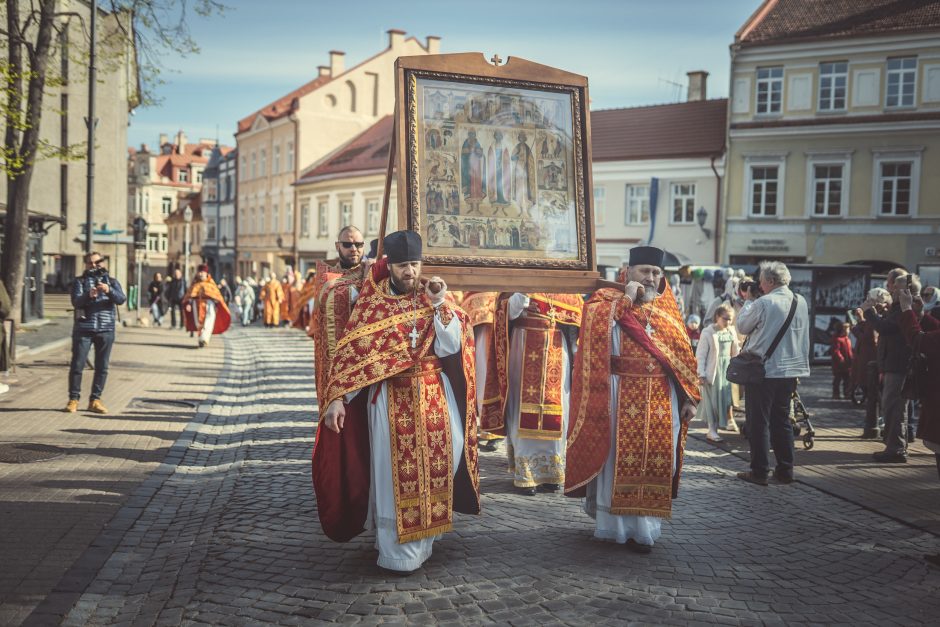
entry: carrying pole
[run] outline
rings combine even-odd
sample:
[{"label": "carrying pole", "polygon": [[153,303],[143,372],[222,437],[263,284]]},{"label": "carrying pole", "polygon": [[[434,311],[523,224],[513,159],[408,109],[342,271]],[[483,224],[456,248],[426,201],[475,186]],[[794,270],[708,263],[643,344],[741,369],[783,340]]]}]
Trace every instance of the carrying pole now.
[{"label": "carrying pole", "polygon": [[[377,245],[377,249],[376,260],[381,259],[383,252],[383,243],[386,233],[387,220],[390,201],[390,192],[397,150],[397,135],[398,127],[397,104],[389,148],[389,154],[380,223],[379,237]],[[397,191],[402,194],[402,189]]]}]

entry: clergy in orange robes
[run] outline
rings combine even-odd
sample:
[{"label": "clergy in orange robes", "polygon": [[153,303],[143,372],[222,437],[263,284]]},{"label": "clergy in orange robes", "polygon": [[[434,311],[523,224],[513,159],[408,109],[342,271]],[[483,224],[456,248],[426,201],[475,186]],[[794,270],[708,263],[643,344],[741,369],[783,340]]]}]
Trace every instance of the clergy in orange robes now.
[{"label": "clergy in orange robes", "polygon": [[624,544],[637,553],[648,553],[661,534],[661,520],[671,518],[671,500],[677,495],[688,422],[694,417],[699,395],[696,362],[675,298],[663,279],[663,250],[644,246],[631,249],[625,290],[600,289],[585,303],[579,345],[573,373],[565,490],[567,496],[584,498],[584,510],[596,520],[595,537]]},{"label": "clergy in orange robes", "polygon": [[182,306],[185,313],[184,318],[186,329],[193,333],[197,333],[199,337],[198,343],[199,347],[206,347],[213,334],[223,334],[229,327],[231,318],[229,310],[219,289],[209,274],[207,265],[200,265],[192,283],[185,295],[182,302]]},{"label": "clergy in orange robes", "polygon": [[582,315],[583,298],[576,294],[515,293],[502,296],[497,308],[494,329],[495,368],[487,370],[482,427],[488,432],[507,436],[509,464],[515,486],[525,495],[535,495],[537,491],[556,492],[565,481],[565,460],[572,364]]},{"label": "clergy in orange robes", "polygon": [[386,237],[384,249],[389,257],[376,263],[353,296],[355,305],[343,336],[337,343],[327,390],[320,397],[325,410],[320,419],[313,456],[313,475],[319,519],[327,537],[345,542],[367,528],[375,528],[379,568],[410,573],[429,559],[435,537],[453,528],[453,512],[479,513],[473,337],[465,312],[447,302],[444,282],[434,277],[425,288],[420,281],[421,239],[414,231],[399,231]]},{"label": "clergy in orange robes", "polygon": [[284,292],[279,281],[275,277],[268,280],[261,289],[260,297],[263,303],[264,309],[264,323],[265,327],[277,327],[280,323],[281,304],[285,298]]}]

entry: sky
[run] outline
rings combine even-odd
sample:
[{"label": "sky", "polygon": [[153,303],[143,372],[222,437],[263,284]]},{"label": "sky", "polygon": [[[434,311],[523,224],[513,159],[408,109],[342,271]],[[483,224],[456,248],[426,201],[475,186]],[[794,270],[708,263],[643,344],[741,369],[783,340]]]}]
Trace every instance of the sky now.
[{"label": "sky", "polygon": [[468,3],[433,0],[227,0],[228,9],[223,16],[190,19],[190,28],[201,52],[185,57],[167,56],[163,83],[155,93],[161,104],[136,109],[127,133],[130,146],[155,145],[161,132],[171,135],[182,129],[190,140],[218,137],[223,144],[233,145],[237,121],[315,77],[318,65],[328,65],[329,50],[346,51],[345,66],[350,68],[387,47],[387,29],[398,28],[423,41],[428,34],[441,36],[441,53],[477,51],[506,58],[512,55],[588,76],[592,110],[678,102],[685,99],[686,71],[708,70],[708,99],[728,96],[729,47],[735,33],[759,5],[761,0],[484,0]]}]

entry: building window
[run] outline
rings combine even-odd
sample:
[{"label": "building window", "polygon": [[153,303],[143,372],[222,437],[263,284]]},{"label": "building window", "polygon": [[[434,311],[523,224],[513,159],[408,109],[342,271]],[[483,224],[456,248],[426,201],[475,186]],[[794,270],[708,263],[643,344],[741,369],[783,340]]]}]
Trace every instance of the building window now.
[{"label": "building window", "polygon": [[778,166],[752,166],[750,170],[750,215],[762,217],[772,217],[777,215],[778,201],[779,170]]},{"label": "building window", "polygon": [[326,237],[328,233],[328,203],[324,201],[319,203],[318,208],[318,237]]},{"label": "building window", "polygon": [[265,177],[267,174],[267,167],[266,154],[266,150],[260,150],[260,176]]},{"label": "building window", "polygon": [[595,224],[598,225],[603,225],[605,221],[606,211],[606,189],[603,187],[594,187],[593,193]]},{"label": "building window", "polygon": [[288,172],[294,172],[294,146],[293,142],[287,142],[287,161],[286,166]]},{"label": "building window", "polygon": [[251,178],[253,179],[257,177],[257,157],[256,153],[251,153]]},{"label": "building window", "polygon": [[887,62],[886,107],[914,107],[917,61],[917,57],[889,58]]},{"label": "building window", "polygon": [[166,253],[168,249],[168,238],[167,234],[159,234],[160,240],[160,252]]},{"label": "building window", "polygon": [[847,71],[848,62],[825,62],[820,64],[819,95],[819,111],[842,111],[846,109]]},{"label": "building window", "polygon": [[303,237],[308,237],[310,234],[309,224],[310,216],[310,207],[308,203],[304,203],[301,207],[300,225],[301,235]]},{"label": "building window", "polygon": [[366,230],[366,235],[371,236],[377,236],[379,232],[380,208],[380,202],[376,199],[367,201]]},{"label": "building window", "polygon": [[277,204],[272,204],[271,232],[276,233],[280,233],[280,226],[279,221],[280,215],[279,208]]},{"label": "building window", "polygon": [[817,217],[838,216],[842,214],[843,190],[843,165],[813,164],[813,186],[812,215]]},{"label": "building window", "polygon": [[202,170],[199,170],[195,171],[195,182],[198,183],[202,183],[203,181],[203,172]]},{"label": "building window", "polygon": [[158,252],[159,248],[159,234],[154,233],[150,233],[147,237],[147,252]]},{"label": "building window", "polygon": [[272,165],[273,171],[272,173],[276,175],[280,173],[280,145],[275,145],[273,149],[273,161]]},{"label": "building window", "polygon": [[258,207],[258,233],[265,233],[267,226],[265,216],[265,211],[263,205]]},{"label": "building window", "polygon": [[178,182],[184,182],[184,183],[189,181],[189,175],[188,171],[184,169],[180,169],[178,172]]},{"label": "building window", "polygon": [[248,229],[250,233],[257,233],[256,211],[253,207],[250,211],[249,229]]},{"label": "building window", "polygon": [[352,224],[352,204],[351,200],[345,200],[340,203],[339,221],[341,229]]},{"label": "building window", "polygon": [[756,110],[757,114],[777,114],[781,112],[783,84],[783,68],[779,66],[775,67],[766,67],[757,69],[757,106]]},{"label": "building window", "polygon": [[285,205],[285,217],[284,228],[286,232],[293,233],[294,231],[294,217],[292,203],[288,201]]},{"label": "building window", "polygon": [[248,173],[247,170],[247,158],[243,155],[240,160],[240,178],[244,180],[246,179]]},{"label": "building window", "polygon": [[693,224],[695,221],[695,201],[696,185],[693,183],[680,183],[671,185],[672,193],[672,206],[671,223],[676,224]]},{"label": "building window", "polygon": [[649,191],[650,189],[648,185],[626,185],[626,208],[625,223],[628,225],[645,225],[649,223]]},{"label": "building window", "polygon": [[894,162],[880,162],[879,188],[880,192],[879,215],[886,216],[907,216],[911,215],[912,184],[914,164],[909,161],[898,161]]},{"label": "building window", "polygon": [[206,224],[206,240],[215,240],[217,236],[216,229],[216,219],[213,217],[208,217]]},{"label": "building window", "polygon": [[172,208],[173,198],[165,196],[161,200],[161,208],[163,216],[168,216],[172,212]]}]

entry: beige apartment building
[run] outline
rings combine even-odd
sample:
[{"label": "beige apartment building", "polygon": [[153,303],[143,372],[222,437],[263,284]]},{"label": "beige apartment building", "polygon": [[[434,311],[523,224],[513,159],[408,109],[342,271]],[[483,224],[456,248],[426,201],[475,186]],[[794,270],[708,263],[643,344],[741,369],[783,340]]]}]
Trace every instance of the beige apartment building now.
[{"label": "beige apartment building", "polygon": [[[53,289],[65,289],[76,274],[85,271],[81,261],[85,238],[87,181],[85,160],[42,159],[36,162],[31,184],[29,206],[31,238],[28,245],[22,316],[24,321],[42,315],[44,284]],[[99,66],[96,94],[96,137],[94,199],[94,245],[108,260],[111,273],[126,285],[128,241],[126,159],[129,112],[138,105],[137,63],[135,50],[108,51],[109,63]],[[60,77],[61,84],[47,83],[40,132],[42,140],[52,146],[85,145],[87,138],[85,119],[88,115],[88,70],[81,60],[87,57],[87,37],[85,33],[90,16],[90,3],[64,0],[56,10],[71,13],[65,33],[57,42],[50,62],[50,77]],[[128,16],[98,10],[99,42],[108,41],[107,33],[127,26]],[[6,213],[6,177],[0,177],[0,216]]]},{"label": "beige apartment building", "polygon": [[139,150],[131,149],[128,155],[128,180],[127,219],[130,225],[138,214],[148,222],[147,248],[139,252],[144,278],[150,277],[155,272],[165,273],[170,269],[168,255],[169,247],[167,218],[180,208],[180,197],[200,191],[203,185],[203,173],[216,142],[210,139],[201,139],[195,143],[189,143],[184,132],[180,130],[171,142],[167,135],[160,135],[157,150],[153,153],[147,145],[142,145]]},{"label": "beige apartment building", "polygon": [[689,72],[688,100],[682,103],[592,111],[591,116],[595,234],[597,261],[601,271],[611,278],[628,262],[630,248],[639,245],[655,245],[668,251],[667,265],[711,265],[717,261],[719,235],[716,226],[720,217],[725,144],[727,100],[706,100],[706,71]]},{"label": "beige apartment building", "polygon": [[[305,248],[300,243],[310,241],[302,236],[296,191],[293,185],[303,169],[310,169],[332,152],[394,111],[394,61],[399,56],[434,54],[439,51],[439,37],[429,36],[423,43],[399,30],[389,30],[387,49],[349,69],[345,68],[345,53],[331,50],[329,64],[318,68],[319,74],[315,79],[241,120],[236,135],[239,158],[238,171],[238,239],[237,244],[238,272],[241,276],[279,274],[300,258],[327,254],[326,250]],[[321,226],[312,227],[318,232]]]},{"label": "beige apartment building", "polygon": [[[300,209],[299,218],[300,267],[304,272],[318,260],[333,259],[336,255],[334,243],[341,227],[354,224],[362,231],[367,244],[379,236],[382,203],[388,163],[388,154],[393,127],[393,116],[387,116],[346,144],[327,159],[304,172],[295,184]],[[397,230],[397,207],[396,184],[393,178],[391,189],[387,233]]]},{"label": "beige apartment building", "polygon": [[[195,274],[195,269],[203,263],[202,246],[206,239],[206,226],[203,213],[202,194],[197,191],[179,195],[178,209],[176,209],[164,220],[168,235],[168,248],[167,252],[168,264],[167,272],[171,272],[176,269],[180,269],[189,282]],[[192,209],[191,220],[187,225],[185,218],[186,208]],[[186,255],[186,247],[187,229],[189,233],[189,249],[188,266]]]},{"label": "beige apartment building", "polygon": [[734,265],[752,263],[767,258],[819,264],[866,264],[878,273],[899,265],[909,268],[940,264],[940,178],[932,174],[940,171],[940,19],[936,1],[900,6],[887,0],[859,3],[821,3],[808,0],[771,1],[765,2],[736,35],[732,50],[725,230],[722,259]]}]

